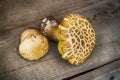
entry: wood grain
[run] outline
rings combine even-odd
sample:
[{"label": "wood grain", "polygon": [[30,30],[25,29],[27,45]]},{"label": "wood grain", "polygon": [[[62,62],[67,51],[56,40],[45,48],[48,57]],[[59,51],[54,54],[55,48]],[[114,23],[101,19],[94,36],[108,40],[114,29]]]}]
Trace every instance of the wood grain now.
[{"label": "wood grain", "polygon": [[[1,0],[0,3],[0,79],[11,80],[24,80],[43,79],[52,80],[56,78],[59,79],[63,76],[62,78],[91,69],[107,63],[120,58],[120,25],[120,4],[119,0],[67,0],[46,0],[48,1],[42,0]],[[37,61],[28,61],[24,59],[20,56],[18,51],[19,39],[20,34],[26,29],[32,27],[36,28],[38,29],[40,24],[39,24],[41,19],[46,16],[53,15],[60,22],[62,18],[66,15],[71,13],[78,13],[84,15],[90,19],[92,24],[94,27],[96,32],[97,38],[96,46],[91,56],[82,64],[78,66],[74,66],[70,64],[66,61],[62,59],[57,49],[57,42],[49,41],[50,45],[50,49],[47,55],[41,59]],[[70,73],[66,75],[65,76],[66,73]]]},{"label": "wood grain", "polygon": [[[95,80],[120,80],[120,66],[119,68],[120,64],[120,60],[116,61],[107,65],[104,66],[93,71],[87,73],[81,76],[79,76],[71,80],[90,80],[88,79]],[[112,79],[112,77],[113,77],[113,78]]]}]

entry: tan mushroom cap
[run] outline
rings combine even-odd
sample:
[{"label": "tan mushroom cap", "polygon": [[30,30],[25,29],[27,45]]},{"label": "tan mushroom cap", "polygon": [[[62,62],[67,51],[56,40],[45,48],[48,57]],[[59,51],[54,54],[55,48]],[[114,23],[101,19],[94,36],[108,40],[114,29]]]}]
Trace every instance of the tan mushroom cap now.
[{"label": "tan mushroom cap", "polygon": [[24,31],[21,35],[20,39],[21,43],[25,38],[28,38],[32,36],[41,35],[40,31],[39,31],[35,29],[28,29]]},{"label": "tan mushroom cap", "polygon": [[30,60],[36,60],[42,57],[48,52],[48,48],[49,48],[47,39],[42,35],[41,34],[38,30],[34,29],[29,29],[25,31],[21,34],[21,42],[19,46],[19,51],[20,53],[25,59]]},{"label": "tan mushroom cap", "polygon": [[59,51],[62,56],[62,58],[63,58],[67,60],[72,64],[77,65],[83,63],[86,59],[91,53],[95,45],[96,38],[94,29],[93,28],[89,21],[83,16],[82,16],[78,14],[71,14],[67,16],[62,20],[61,24],[58,27],[58,36],[59,42],[58,47]]}]

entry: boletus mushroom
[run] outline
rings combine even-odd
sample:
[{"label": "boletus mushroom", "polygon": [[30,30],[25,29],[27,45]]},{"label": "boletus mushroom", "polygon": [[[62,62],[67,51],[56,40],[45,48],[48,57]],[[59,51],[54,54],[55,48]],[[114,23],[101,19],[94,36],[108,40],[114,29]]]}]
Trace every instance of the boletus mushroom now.
[{"label": "boletus mushroom", "polygon": [[[52,35],[49,37],[54,37],[54,35],[59,42],[58,45],[58,49],[60,53],[61,54],[63,59],[68,60],[71,64],[78,65],[84,62],[91,53],[93,50],[95,45],[96,37],[94,29],[91,24],[84,16],[77,14],[72,14],[65,16],[61,23],[59,24],[57,28],[53,29],[51,28],[50,29],[56,33]],[[46,19],[42,20],[45,22],[46,22]],[[49,21],[48,23],[50,23]],[[48,26],[50,27],[52,26]]]},{"label": "boletus mushroom", "polygon": [[49,45],[48,46],[48,42],[46,38],[46,37],[43,36],[38,30],[34,29],[28,29],[26,30],[21,34],[20,41],[19,49],[20,55],[23,55],[21,56],[28,60],[36,60],[44,56],[48,51]]}]

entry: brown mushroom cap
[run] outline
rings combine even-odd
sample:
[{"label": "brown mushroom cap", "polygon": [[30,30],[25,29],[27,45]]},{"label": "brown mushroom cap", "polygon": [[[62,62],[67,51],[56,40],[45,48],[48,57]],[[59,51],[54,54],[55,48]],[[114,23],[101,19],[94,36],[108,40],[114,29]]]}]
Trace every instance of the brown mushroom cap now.
[{"label": "brown mushroom cap", "polygon": [[78,14],[71,14],[69,15],[68,15],[63,19],[61,23],[58,27],[58,36],[59,42],[58,47],[59,51],[62,56],[62,58],[66,59],[67,60],[72,64],[77,65],[83,63],[91,53],[95,45],[96,38],[94,29],[93,28],[89,21],[83,16],[82,16]]},{"label": "brown mushroom cap", "polygon": [[21,42],[19,46],[19,51],[20,53],[25,59],[30,60],[36,60],[42,57],[48,52],[48,48],[49,48],[47,39],[42,35],[41,34],[38,30],[34,29],[27,29],[29,30],[25,30],[21,35]]}]

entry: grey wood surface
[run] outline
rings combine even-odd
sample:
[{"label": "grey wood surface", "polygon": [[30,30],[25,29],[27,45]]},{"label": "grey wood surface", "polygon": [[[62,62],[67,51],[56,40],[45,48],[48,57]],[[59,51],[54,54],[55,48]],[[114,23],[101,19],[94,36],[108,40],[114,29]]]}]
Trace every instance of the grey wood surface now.
[{"label": "grey wood surface", "polygon": [[[32,79],[39,80],[47,80],[60,79],[71,76],[71,75],[75,74],[94,68],[110,62],[115,60],[120,59],[120,1],[118,0],[0,0],[0,79],[4,80],[34,80]],[[49,41],[50,45],[50,49],[47,55],[41,59],[36,61],[28,61],[24,59],[20,56],[18,51],[19,39],[20,35],[25,29],[33,27],[38,29],[40,24],[40,20],[46,16],[55,16],[59,23],[65,15],[69,14],[71,13],[78,13],[87,17],[91,22],[95,29],[97,37],[97,43],[93,52],[89,58],[82,64],[78,66],[75,66],[70,64],[66,61],[62,59],[57,49],[57,42]]]},{"label": "grey wood surface", "polygon": [[95,80],[120,80],[120,60],[119,60],[117,61],[116,61],[107,65],[92,71],[85,74],[81,76],[78,76],[78,77],[71,79],[74,80],[90,80],[88,79]]}]

